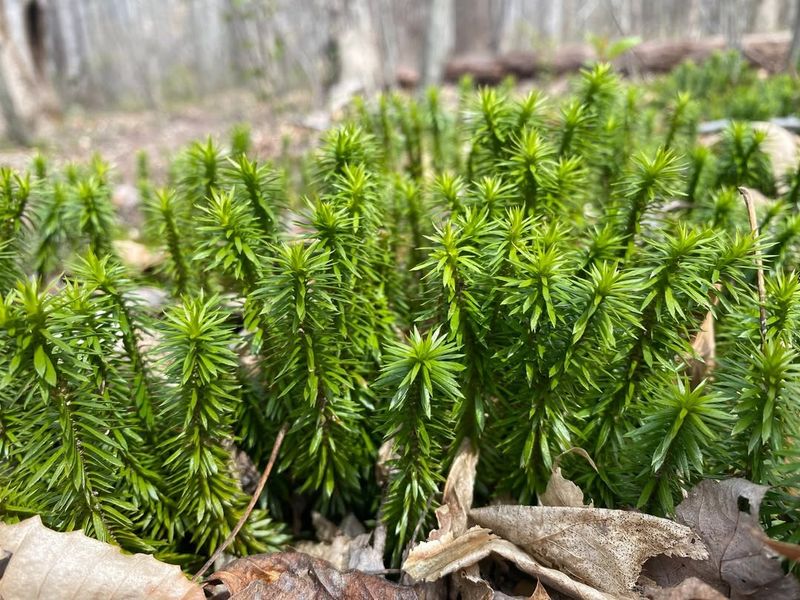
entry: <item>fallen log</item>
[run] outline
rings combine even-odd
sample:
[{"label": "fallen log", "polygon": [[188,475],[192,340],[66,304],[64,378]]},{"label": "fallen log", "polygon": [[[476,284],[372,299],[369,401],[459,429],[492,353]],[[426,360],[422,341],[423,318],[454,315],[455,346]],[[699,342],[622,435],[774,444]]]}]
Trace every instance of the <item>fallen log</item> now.
[{"label": "fallen log", "polygon": [[[509,75],[521,79],[528,79],[544,73],[563,74],[577,71],[597,57],[591,46],[584,45],[566,45],[551,53],[518,50],[498,55],[487,53],[476,53],[454,56],[445,65],[445,81],[455,82],[465,75],[472,75],[479,84],[496,84]],[[634,69],[639,73],[663,73],[668,72],[687,60],[701,62],[711,57],[714,52],[723,51],[728,47],[722,35],[696,40],[652,40],[644,42],[616,61],[619,69],[626,74]],[[787,31],[767,34],[750,34],[743,37],[741,50],[743,57],[755,67],[774,73],[784,69],[792,37]]]}]

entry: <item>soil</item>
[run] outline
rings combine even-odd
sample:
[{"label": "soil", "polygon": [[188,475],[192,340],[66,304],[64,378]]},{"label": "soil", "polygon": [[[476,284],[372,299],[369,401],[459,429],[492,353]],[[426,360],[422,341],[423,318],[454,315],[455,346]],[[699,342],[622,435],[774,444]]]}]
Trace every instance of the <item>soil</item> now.
[{"label": "soil", "polygon": [[58,119],[42,124],[37,133],[37,143],[31,147],[0,145],[0,164],[19,169],[28,168],[37,151],[47,156],[54,168],[71,161],[83,162],[96,152],[113,165],[119,183],[134,183],[137,151],[144,150],[149,154],[152,174],[155,180],[161,180],[171,155],[192,141],[210,136],[227,145],[230,130],[236,123],[248,123],[251,128],[252,155],[261,158],[275,158],[283,152],[298,153],[309,146],[329,123],[325,113],[292,113],[292,101],[284,102],[282,111],[246,92],[231,91],[191,103],[161,107],[157,110],[100,112],[77,109],[68,110]]}]

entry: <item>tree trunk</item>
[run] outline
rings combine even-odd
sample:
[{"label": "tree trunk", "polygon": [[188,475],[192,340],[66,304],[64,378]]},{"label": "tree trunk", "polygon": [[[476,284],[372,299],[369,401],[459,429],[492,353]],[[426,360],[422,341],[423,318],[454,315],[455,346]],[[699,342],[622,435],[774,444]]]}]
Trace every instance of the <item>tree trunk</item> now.
[{"label": "tree trunk", "polygon": [[453,48],[455,39],[454,24],[454,0],[433,0],[430,5],[430,12],[425,42],[425,52],[423,68],[423,84],[430,85],[442,80],[445,64]]},{"label": "tree trunk", "polygon": [[382,87],[383,69],[379,59],[380,47],[368,0],[351,0],[347,2],[338,2],[332,8],[332,46],[331,50],[336,75],[334,84],[330,91],[329,101],[332,109],[336,110],[348,102],[354,94],[369,94]]},{"label": "tree trunk", "polygon": [[[5,120],[7,136],[20,144],[29,144],[36,132],[37,126],[44,115],[55,110],[55,96],[45,77],[44,62],[44,3],[37,0],[32,0],[26,3],[0,1],[0,106]],[[10,15],[14,22],[24,24],[23,31],[16,30],[17,38],[14,37],[12,29],[9,25]],[[19,38],[20,33],[24,34],[24,39]],[[18,11],[15,15],[9,11]]]},{"label": "tree trunk", "polygon": [[798,61],[800,60],[800,0],[797,0],[795,8],[795,14],[793,24],[792,39],[789,51],[787,57],[787,68],[789,72],[796,76],[797,72]]}]

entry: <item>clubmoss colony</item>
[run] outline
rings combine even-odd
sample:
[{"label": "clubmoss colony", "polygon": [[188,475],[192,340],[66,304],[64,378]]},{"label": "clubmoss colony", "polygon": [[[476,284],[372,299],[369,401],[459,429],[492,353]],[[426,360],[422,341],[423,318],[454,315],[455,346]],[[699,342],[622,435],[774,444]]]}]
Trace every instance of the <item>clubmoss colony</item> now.
[{"label": "clubmoss colony", "polygon": [[[800,250],[800,169],[775,179],[762,135],[743,122],[732,124],[712,149],[700,144],[694,130],[699,117],[721,110],[719,67],[687,68],[648,87],[623,81],[601,63],[576,76],[570,95],[550,99],[535,91],[521,96],[508,87],[474,90],[467,80],[452,103],[436,88],[415,99],[393,94],[354,104],[349,118],[329,131],[302,169],[299,195],[282,169],[247,158],[248,131],[237,127],[230,153],[210,140],[193,144],[173,160],[166,189],[157,189],[140,155],[137,181],[147,217],[143,238],[164,253],[156,273],[130,274],[115,254],[115,222],[108,166],[98,158],[54,172],[40,156],[29,175],[0,170],[2,229],[0,325],[0,508],[6,520],[39,513],[51,528],[79,529],[132,550],[147,550],[186,564],[213,551],[231,530],[248,500],[231,465],[235,444],[263,467],[277,431],[285,421],[290,429],[266,495],[233,546],[241,554],[280,546],[299,503],[335,516],[349,511],[386,520],[396,557],[434,506],[453,451],[464,437],[482,449],[477,494],[484,500],[501,493],[529,503],[545,488],[556,456],[574,445],[589,450],[599,469],[569,458],[565,469],[598,504],[670,514],[682,491],[703,477],[743,476],[777,487],[763,517],[776,535],[797,536],[796,470],[800,388],[797,352],[800,288],[795,270]],[[745,70],[739,87],[779,110],[796,100],[780,78],[758,81]],[[709,311],[716,327],[717,367],[701,374],[693,344]],[[736,185],[756,187],[778,199],[760,207],[761,233],[753,236]],[[134,292],[142,283],[161,285],[169,294],[165,310],[149,311]],[[766,274],[766,325],[762,336],[755,264],[761,253]],[[391,457],[376,470],[380,446],[388,440]]]}]

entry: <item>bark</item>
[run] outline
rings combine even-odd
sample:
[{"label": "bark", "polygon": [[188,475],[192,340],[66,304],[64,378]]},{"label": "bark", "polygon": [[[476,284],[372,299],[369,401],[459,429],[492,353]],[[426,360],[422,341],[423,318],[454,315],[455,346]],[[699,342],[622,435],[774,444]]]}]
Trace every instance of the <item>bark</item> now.
[{"label": "bark", "polygon": [[368,0],[350,0],[346,2],[337,2],[333,7],[333,34],[331,40],[335,74],[330,92],[329,103],[332,109],[337,110],[355,94],[370,94],[381,87],[382,77],[382,67],[380,59],[380,48]]},{"label": "bark", "polygon": [[[44,16],[40,13],[37,18],[43,19],[36,23],[28,23],[28,27],[12,30],[10,22],[17,24],[25,24],[25,18],[31,16],[26,11],[27,6],[19,3],[0,0],[0,109],[5,120],[6,133],[10,139],[22,144],[29,144],[35,135],[40,121],[47,114],[55,111],[54,95],[45,77],[44,64],[44,40],[30,37],[45,34],[39,28],[44,26]],[[38,1],[36,10],[43,10],[44,4]],[[17,34],[24,33],[23,39],[13,36],[15,30]]]},{"label": "bark", "polygon": [[795,4],[795,14],[793,23],[791,45],[787,57],[786,67],[793,75],[797,76],[797,71],[798,61],[800,61],[800,0],[797,0]]},{"label": "bark", "polygon": [[428,29],[426,35],[426,48],[423,69],[423,82],[427,85],[433,84],[441,80],[444,73],[445,63],[454,46],[454,0],[433,0],[430,5],[430,15],[428,21]]},{"label": "bark", "polygon": [[[140,106],[209,93],[232,86],[245,85],[267,99],[300,88],[319,107],[331,92],[337,104],[356,92],[370,92],[396,83],[437,82],[444,74],[447,61],[463,63],[466,56],[479,66],[486,81],[497,79],[497,56],[503,69],[521,76],[534,72],[528,57],[532,53],[552,70],[569,70],[584,60],[586,35],[590,32],[612,39],[636,34],[649,43],[724,37],[731,45],[744,46],[745,34],[800,26],[799,0],[661,0],[655,3],[638,0],[509,0],[191,0],[37,0],[48,17],[44,45],[27,46],[20,16],[30,0],[4,0],[7,15],[19,15],[7,23],[7,36],[22,53],[27,77],[40,73],[53,82],[65,103],[75,102],[92,106]],[[2,58],[6,113],[24,111],[37,104],[16,101],[18,76],[4,72],[10,59]],[[671,48],[648,58],[659,65],[674,64],[676,53]],[[772,64],[777,51],[768,48],[750,60]],[[628,66],[639,68],[638,49],[628,59]],[[799,33],[792,47],[794,58],[800,58]]]}]

